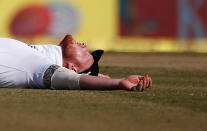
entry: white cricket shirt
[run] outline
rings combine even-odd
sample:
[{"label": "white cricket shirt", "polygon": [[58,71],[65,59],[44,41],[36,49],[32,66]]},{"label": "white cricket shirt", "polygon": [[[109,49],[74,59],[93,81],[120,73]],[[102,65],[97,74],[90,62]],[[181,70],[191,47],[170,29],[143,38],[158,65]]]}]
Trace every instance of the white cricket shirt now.
[{"label": "white cricket shirt", "polygon": [[45,88],[43,82],[43,77],[44,73],[49,66],[55,64],[61,66],[62,66],[62,53],[61,48],[60,46],[52,45],[34,45],[30,46],[22,42],[13,39],[5,38],[0,38],[0,88],[2,87],[29,88]]}]

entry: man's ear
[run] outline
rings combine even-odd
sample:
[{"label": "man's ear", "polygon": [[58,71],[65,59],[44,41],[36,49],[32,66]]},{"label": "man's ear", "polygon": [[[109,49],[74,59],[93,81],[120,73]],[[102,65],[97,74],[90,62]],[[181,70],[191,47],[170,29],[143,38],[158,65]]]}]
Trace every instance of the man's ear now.
[{"label": "man's ear", "polygon": [[66,68],[67,68],[76,72],[77,74],[78,72],[78,70],[74,63],[70,62],[67,62],[66,64]]}]

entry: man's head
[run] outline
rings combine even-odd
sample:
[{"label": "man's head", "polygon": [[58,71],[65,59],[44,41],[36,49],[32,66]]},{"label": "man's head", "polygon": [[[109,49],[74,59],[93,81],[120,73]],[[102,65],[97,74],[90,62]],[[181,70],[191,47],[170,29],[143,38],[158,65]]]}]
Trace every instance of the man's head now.
[{"label": "man's head", "polygon": [[63,61],[63,66],[69,69],[73,70],[78,73],[86,70],[91,67],[94,62],[93,56],[88,52],[88,49],[86,44],[85,43],[81,43],[77,42],[73,39],[71,35],[66,35],[64,39],[61,41],[60,45],[62,49]]}]

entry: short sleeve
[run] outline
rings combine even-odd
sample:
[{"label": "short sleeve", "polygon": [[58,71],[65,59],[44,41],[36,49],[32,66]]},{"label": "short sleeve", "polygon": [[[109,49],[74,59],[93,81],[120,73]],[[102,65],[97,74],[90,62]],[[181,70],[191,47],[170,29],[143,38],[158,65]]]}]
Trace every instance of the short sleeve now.
[{"label": "short sleeve", "polygon": [[46,56],[50,57],[54,64],[61,66],[62,66],[63,60],[61,47],[56,45],[49,44],[45,44],[43,45],[29,45],[30,47],[45,55]]}]

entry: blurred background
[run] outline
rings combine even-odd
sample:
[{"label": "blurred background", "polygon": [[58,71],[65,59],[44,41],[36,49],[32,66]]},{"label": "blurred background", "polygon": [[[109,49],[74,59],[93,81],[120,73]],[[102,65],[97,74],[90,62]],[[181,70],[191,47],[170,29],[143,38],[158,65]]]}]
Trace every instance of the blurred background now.
[{"label": "blurred background", "polygon": [[0,37],[8,37],[17,39],[32,44],[57,44],[61,41],[65,34],[72,34],[78,41],[87,43],[90,50],[99,49],[103,49],[107,51],[130,52],[207,52],[207,0],[125,0],[1,0],[0,9]]}]

